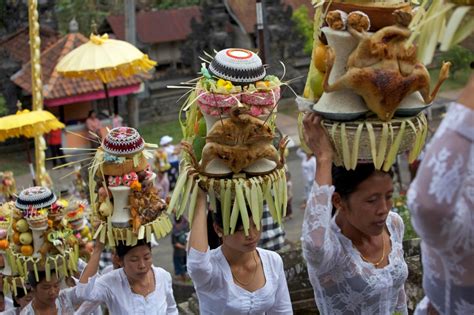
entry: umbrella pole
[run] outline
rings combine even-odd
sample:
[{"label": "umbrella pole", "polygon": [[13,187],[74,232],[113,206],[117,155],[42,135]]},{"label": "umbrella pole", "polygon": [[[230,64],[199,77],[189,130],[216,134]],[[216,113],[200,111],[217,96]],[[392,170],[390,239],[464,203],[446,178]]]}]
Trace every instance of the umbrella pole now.
[{"label": "umbrella pole", "polygon": [[114,113],[113,113],[111,105],[109,96],[109,92],[108,88],[107,83],[103,83],[104,90],[106,98],[106,103],[109,110],[109,116],[111,120],[111,125],[112,123],[112,121]]},{"label": "umbrella pole", "polygon": [[36,187],[36,178],[35,171],[33,166],[31,154],[28,141],[26,138],[25,139],[24,137],[26,146],[27,158],[28,160],[30,173],[32,177],[34,187],[35,185]]}]

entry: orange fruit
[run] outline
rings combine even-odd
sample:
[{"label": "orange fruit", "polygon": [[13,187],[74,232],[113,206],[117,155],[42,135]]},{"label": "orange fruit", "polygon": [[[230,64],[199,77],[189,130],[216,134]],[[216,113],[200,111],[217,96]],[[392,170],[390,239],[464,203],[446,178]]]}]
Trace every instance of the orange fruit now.
[{"label": "orange fruit", "polygon": [[327,46],[321,43],[319,43],[316,47],[313,56],[313,61],[315,66],[320,72],[325,73],[326,71],[326,62]]},{"label": "orange fruit", "polygon": [[8,248],[9,243],[8,240],[4,239],[2,240],[0,240],[0,249],[4,250]]},{"label": "orange fruit", "polygon": [[27,256],[31,256],[33,253],[33,246],[29,245],[23,245],[20,250],[22,254],[22,255]]},{"label": "orange fruit", "polygon": [[48,220],[48,227],[51,227],[49,228],[53,227],[53,222],[54,224],[53,220],[49,219]]},{"label": "orange fruit", "polygon": [[13,237],[13,242],[18,245],[20,244],[20,239],[19,241],[20,235],[20,233],[18,232],[14,232]]}]

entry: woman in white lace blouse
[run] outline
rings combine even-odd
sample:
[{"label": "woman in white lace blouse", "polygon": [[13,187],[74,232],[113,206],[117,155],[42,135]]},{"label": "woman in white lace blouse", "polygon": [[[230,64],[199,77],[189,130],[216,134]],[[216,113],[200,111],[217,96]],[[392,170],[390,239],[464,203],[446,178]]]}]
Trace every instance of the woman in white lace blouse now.
[{"label": "woman in white lace blouse", "polygon": [[[374,170],[373,164],[359,164],[355,171],[347,171],[343,168],[332,167],[333,149],[328,136],[321,126],[321,117],[313,113],[306,115],[304,121],[306,142],[317,158],[316,179],[306,208],[303,226],[303,253],[307,262],[309,277],[314,289],[316,302],[320,313],[326,315],[349,314],[392,314],[396,312],[407,314],[407,309],[404,283],[408,274],[407,266],[403,258],[402,242],[404,230],[403,222],[398,214],[391,212],[393,186],[390,174]],[[333,207],[337,210],[335,216],[331,216]]]},{"label": "woman in white lace blouse", "polygon": [[224,315],[251,314],[280,314],[289,315],[293,313],[281,257],[275,252],[256,247],[261,235],[250,217],[251,222],[248,236],[245,236],[240,218],[237,222],[235,234],[231,235],[223,235],[222,216],[218,208],[213,227],[222,239],[222,246],[209,251],[206,216],[206,195],[203,191],[199,192],[189,243],[190,247],[187,262],[187,269],[197,292],[201,314],[220,314]]},{"label": "woman in white lace blouse", "polygon": [[474,74],[457,103],[450,103],[449,111],[428,146],[426,155],[410,188],[408,195],[408,202],[412,215],[412,219],[415,229],[422,239],[423,283],[426,297],[417,307],[415,314],[430,314],[434,308],[439,314],[452,314],[457,315],[474,314],[474,95]]}]

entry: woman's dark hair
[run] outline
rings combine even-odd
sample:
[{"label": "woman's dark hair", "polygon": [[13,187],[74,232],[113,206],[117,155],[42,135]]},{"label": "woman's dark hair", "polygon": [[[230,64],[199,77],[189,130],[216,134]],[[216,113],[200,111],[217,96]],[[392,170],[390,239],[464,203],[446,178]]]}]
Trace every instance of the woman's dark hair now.
[{"label": "woman's dark hair", "polygon": [[[223,228],[223,221],[221,205],[220,201],[216,198],[216,207],[215,211],[212,211],[212,216],[213,222],[217,224],[220,228]],[[242,228],[243,224],[240,214],[237,219],[235,230]],[[246,201],[247,208],[247,212],[250,218],[252,215],[252,211],[251,213],[250,207]]]},{"label": "woman's dark hair", "polygon": [[[355,191],[360,184],[372,175],[377,171],[372,163],[361,163],[357,165],[356,170],[348,170],[343,166],[332,166],[332,179],[335,190],[341,197],[342,199],[347,200],[351,194]],[[393,177],[392,170],[386,173]],[[335,208],[333,206],[333,216],[335,212]]]},{"label": "woman's dark hair", "polygon": [[[46,279],[46,272],[41,270],[38,270],[38,280],[36,279],[35,274],[34,272],[29,272],[28,275],[28,282],[32,288],[36,288],[39,283]],[[51,275],[55,274],[56,271],[53,269],[52,268],[50,273]],[[19,290],[22,291],[24,290]]]},{"label": "woman's dark hair", "polygon": [[94,110],[90,110],[88,114],[88,117],[91,117],[92,114],[97,112]]},{"label": "woman's dark hair", "polygon": [[13,296],[13,303],[14,307],[21,307],[21,305],[16,301],[24,297],[31,291],[31,287],[26,286],[26,291],[22,288],[17,287],[17,295],[15,296]]},{"label": "woman's dark hair", "polygon": [[132,249],[136,247],[145,245],[146,246],[151,250],[151,243],[146,242],[145,238],[140,240],[138,240],[136,245],[130,246],[125,245],[125,243],[119,241],[117,246],[115,248],[117,256],[121,259],[123,259],[128,252]]}]

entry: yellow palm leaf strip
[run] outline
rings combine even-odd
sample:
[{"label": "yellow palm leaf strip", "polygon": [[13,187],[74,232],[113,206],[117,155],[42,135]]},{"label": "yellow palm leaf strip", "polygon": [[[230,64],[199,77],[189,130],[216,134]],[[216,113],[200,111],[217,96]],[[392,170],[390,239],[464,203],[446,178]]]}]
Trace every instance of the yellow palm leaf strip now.
[{"label": "yellow palm leaf strip", "polygon": [[216,193],[214,185],[215,185],[215,180],[214,178],[210,178],[209,181],[209,187],[208,192],[209,198],[210,208],[212,211],[216,211]]},{"label": "yellow palm leaf strip", "polygon": [[195,176],[193,175],[189,177],[186,184],[186,188],[185,188],[183,197],[181,199],[181,203],[179,207],[179,209],[176,213],[177,217],[179,218],[185,211],[189,202],[189,198],[193,187],[195,182]]},{"label": "yellow palm leaf strip", "polygon": [[259,208],[258,201],[259,203],[258,194],[258,190],[254,182],[250,180],[251,186],[250,190],[251,198],[250,205],[253,216],[253,220],[259,231],[260,229],[260,217]]},{"label": "yellow palm leaf strip", "polygon": [[415,140],[411,149],[410,150],[409,154],[408,161],[410,164],[416,159],[417,155],[417,146],[419,134],[418,133],[416,127],[412,121],[408,119],[406,121],[412,130],[415,135]]},{"label": "yellow palm leaf strip", "polygon": [[279,197],[278,192],[278,186],[279,188],[278,182],[278,178],[274,176],[274,172],[269,175],[271,179],[270,183],[272,194],[274,202],[275,210],[277,216],[277,220],[278,224],[281,224],[281,206]]},{"label": "yellow palm leaf strip", "polygon": [[234,198],[232,209],[232,212],[230,218],[230,234],[234,234],[239,213],[239,209],[237,201],[237,198]]},{"label": "yellow palm leaf strip", "polygon": [[[229,179],[226,184],[224,197],[223,202],[221,205],[223,213],[222,212],[223,220],[224,234],[227,235],[229,234],[231,226],[230,224],[231,218],[231,205],[232,207],[231,200],[231,195],[232,183]],[[235,230],[235,225],[234,228]]]},{"label": "yellow palm leaf strip", "polygon": [[344,166],[346,169],[350,169],[350,161],[351,159],[350,154],[349,147],[346,130],[346,125],[347,124],[343,123],[341,125],[341,139],[340,139],[342,146],[342,154]]},{"label": "yellow palm leaf strip", "polygon": [[382,132],[379,145],[376,164],[376,169],[381,169],[383,164],[384,159],[386,154],[388,138],[388,125],[385,121],[382,126]]},{"label": "yellow palm leaf strip", "polygon": [[377,152],[375,136],[372,123],[371,123],[367,121],[366,124],[367,129],[369,137],[370,142],[370,146],[372,158],[374,162],[374,165],[377,158]]},{"label": "yellow palm leaf strip", "polygon": [[245,198],[242,185],[242,180],[236,180],[235,183],[235,196],[242,220],[245,235],[248,235],[250,226],[249,218],[246,205]]},{"label": "yellow palm leaf strip", "polygon": [[355,170],[356,166],[357,166],[359,151],[360,139],[364,124],[363,123],[359,123],[354,137],[354,141],[352,151],[352,156],[351,165],[350,169]]},{"label": "yellow palm leaf strip", "polygon": [[260,176],[260,181],[258,181],[255,179],[254,178],[255,186],[257,189],[258,202],[260,218],[261,220],[263,216],[264,204],[264,196],[262,183],[262,179]]},{"label": "yellow palm leaf strip", "polygon": [[260,217],[258,209],[258,205],[256,202],[254,207],[252,201],[252,183],[248,180],[244,182],[243,183],[243,187],[244,187],[247,204],[249,207],[252,215],[252,219],[257,228],[258,230],[259,228],[259,219]]},{"label": "yellow palm leaf strip", "polygon": [[177,204],[179,198],[182,192],[183,188],[186,183],[188,179],[188,168],[185,168],[184,170],[179,176],[176,184],[171,197],[167,212],[172,213],[174,208]]},{"label": "yellow palm leaf strip", "polygon": [[199,188],[199,178],[195,183],[190,197],[189,206],[189,222],[192,223],[194,215],[196,204]]},{"label": "yellow palm leaf strip", "polygon": [[282,178],[281,183],[282,199],[283,213],[283,217],[286,217],[287,209],[288,198],[287,191],[287,181],[285,172],[284,168],[280,170],[280,173]]},{"label": "yellow palm leaf strip", "polygon": [[385,161],[383,169],[386,172],[388,172],[393,164],[396,158],[402,139],[405,133],[406,123],[404,119],[401,123],[400,128],[394,142],[392,144],[389,150],[389,152]]},{"label": "yellow palm leaf strip", "polygon": [[278,221],[278,215],[277,215],[275,206],[273,198],[271,193],[271,189],[272,183],[269,181],[265,181],[264,188],[264,197],[267,202],[267,203],[270,213],[272,216],[274,220]]}]

